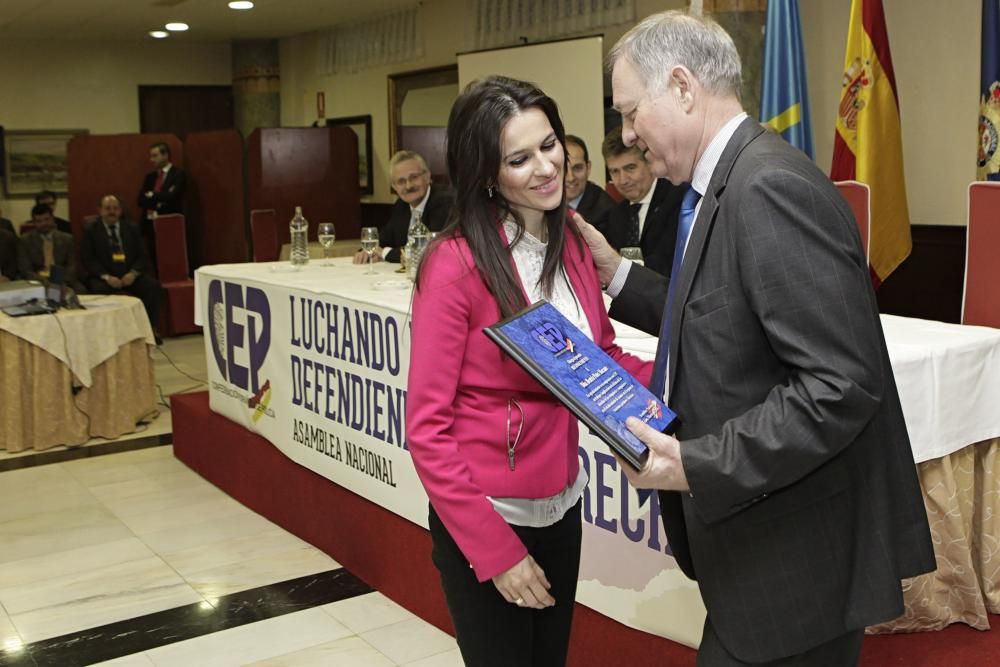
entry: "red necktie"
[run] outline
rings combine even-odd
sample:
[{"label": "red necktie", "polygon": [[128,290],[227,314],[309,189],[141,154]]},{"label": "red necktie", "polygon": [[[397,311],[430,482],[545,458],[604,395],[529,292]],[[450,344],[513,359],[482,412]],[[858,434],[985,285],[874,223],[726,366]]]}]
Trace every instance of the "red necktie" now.
[{"label": "red necktie", "polygon": [[158,171],[156,179],[154,186],[153,191],[157,193],[161,191],[165,178],[165,173],[162,169]]}]

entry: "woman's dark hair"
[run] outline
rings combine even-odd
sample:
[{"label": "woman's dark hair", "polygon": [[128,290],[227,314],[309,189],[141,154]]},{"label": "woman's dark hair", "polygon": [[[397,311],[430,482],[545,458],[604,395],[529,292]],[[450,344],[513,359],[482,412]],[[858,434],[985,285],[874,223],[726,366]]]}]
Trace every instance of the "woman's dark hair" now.
[{"label": "woman's dark hair", "polygon": [[[470,248],[477,268],[506,318],[527,305],[512,265],[506,240],[498,231],[498,222],[510,217],[518,227],[515,243],[524,235],[524,220],[499,191],[497,181],[502,165],[501,133],[510,119],[527,109],[536,108],[544,112],[565,154],[565,131],[555,102],[533,84],[501,76],[490,76],[470,83],[458,97],[451,110],[447,130],[447,163],[449,176],[456,193],[456,201],[447,233],[464,236]],[[548,234],[548,244],[540,280],[543,293],[550,294],[555,280],[562,269],[562,256],[567,227],[576,228],[566,224],[566,203],[564,194],[559,206],[543,215]]]}]

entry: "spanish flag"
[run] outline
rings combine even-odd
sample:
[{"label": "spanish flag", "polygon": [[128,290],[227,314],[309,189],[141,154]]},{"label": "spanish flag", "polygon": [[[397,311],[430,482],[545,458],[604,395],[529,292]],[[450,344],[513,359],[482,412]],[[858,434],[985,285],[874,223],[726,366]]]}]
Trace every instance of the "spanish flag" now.
[{"label": "spanish flag", "polygon": [[840,104],[837,119],[831,175],[832,180],[855,180],[868,184],[871,192],[870,263],[876,287],[909,255],[912,245],[906,197],[902,156],[902,145],[897,91],[883,9],[882,0],[852,0]]}]

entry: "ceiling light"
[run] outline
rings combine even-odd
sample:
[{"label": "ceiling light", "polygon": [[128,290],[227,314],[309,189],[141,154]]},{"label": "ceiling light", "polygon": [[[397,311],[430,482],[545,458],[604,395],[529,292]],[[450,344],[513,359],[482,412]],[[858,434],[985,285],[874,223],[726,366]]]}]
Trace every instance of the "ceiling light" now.
[{"label": "ceiling light", "polygon": [[254,3],[249,0],[234,0],[228,3],[228,8],[235,10],[248,10],[254,8]]},{"label": "ceiling light", "polygon": [[180,22],[172,22],[165,25],[166,30],[176,32],[180,32],[187,31],[189,28],[188,24]]},{"label": "ceiling light", "polygon": [[159,39],[163,39],[168,37],[169,33],[165,31],[161,30],[154,30],[150,31],[149,35],[154,38]]}]

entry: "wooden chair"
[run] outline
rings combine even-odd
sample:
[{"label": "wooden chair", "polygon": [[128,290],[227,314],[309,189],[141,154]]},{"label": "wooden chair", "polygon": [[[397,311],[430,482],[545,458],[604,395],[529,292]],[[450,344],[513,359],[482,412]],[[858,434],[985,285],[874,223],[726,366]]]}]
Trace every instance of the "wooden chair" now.
[{"label": "wooden chair", "polygon": [[969,185],[968,197],[967,240],[962,317],[962,324],[986,326],[1000,328],[1000,263],[997,258],[1000,253],[1000,182],[974,182]]},{"label": "wooden chair", "polygon": [[253,253],[253,262],[260,262],[275,261],[279,259],[280,246],[275,209],[256,209],[251,211],[250,218]]},{"label": "wooden chair", "polygon": [[869,245],[870,241],[870,189],[867,184],[851,180],[834,182],[836,186],[850,207],[854,216],[859,231],[866,260],[870,259]]},{"label": "wooden chair", "polygon": [[187,253],[185,219],[181,214],[159,215],[154,221],[154,233],[156,238],[157,258],[157,272],[166,297],[164,301],[163,335],[170,336],[196,332],[200,329],[194,322],[194,283],[189,274],[190,270]]}]

